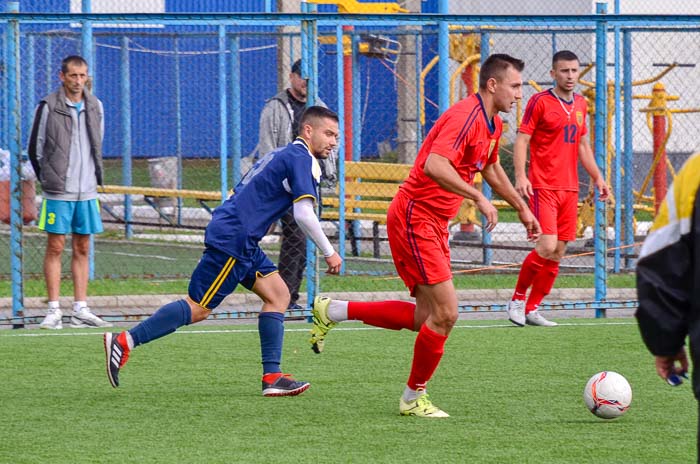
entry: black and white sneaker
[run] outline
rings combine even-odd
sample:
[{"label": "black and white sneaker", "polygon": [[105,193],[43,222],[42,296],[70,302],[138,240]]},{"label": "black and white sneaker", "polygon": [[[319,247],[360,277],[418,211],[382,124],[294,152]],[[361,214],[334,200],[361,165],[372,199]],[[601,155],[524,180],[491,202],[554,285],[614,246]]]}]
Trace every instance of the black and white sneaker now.
[{"label": "black and white sneaker", "polygon": [[274,373],[269,374],[264,374],[262,382],[262,394],[267,397],[286,396],[295,396],[300,394],[310,387],[310,383],[296,380],[292,378],[290,374]]},{"label": "black and white sneaker", "polygon": [[119,386],[119,371],[126,363],[129,357],[130,351],[126,337],[126,331],[118,334],[106,332],[103,336],[104,346],[106,358],[106,367],[107,375],[111,385],[115,388]]}]

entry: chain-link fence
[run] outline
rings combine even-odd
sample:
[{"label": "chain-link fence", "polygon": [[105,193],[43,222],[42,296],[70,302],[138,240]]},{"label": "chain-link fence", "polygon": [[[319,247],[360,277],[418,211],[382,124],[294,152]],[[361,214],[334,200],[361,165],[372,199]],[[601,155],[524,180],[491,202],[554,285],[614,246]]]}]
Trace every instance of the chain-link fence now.
[{"label": "chain-link fence", "polygon": [[[203,232],[219,199],[233,186],[257,155],[259,115],[266,101],[289,86],[290,65],[302,56],[299,22],[276,23],[272,16],[262,20],[232,15],[214,25],[205,25],[192,13],[192,25],[159,16],[93,28],[91,70],[93,90],[105,106],[105,184],[117,187],[131,186],[143,190],[100,194],[105,232],[95,237],[90,294],[119,295],[124,306],[152,308],[160,303],[153,293],[186,293],[187,279],[202,252]],[[371,299],[408,298],[394,268],[386,239],[385,217],[388,204],[438,115],[443,85],[439,77],[439,28],[418,18],[411,22],[359,22],[343,29],[342,45],[337,44],[337,26],[319,20],[317,41],[318,97],[344,117],[339,183],[324,188],[323,226],[334,245],[345,254],[345,275],[339,279],[310,274],[321,292],[372,292]],[[615,111],[622,111],[624,102],[614,98],[614,62],[629,63],[614,55],[615,34],[611,28],[607,35],[609,99],[606,164],[609,182],[621,195],[613,201],[626,205],[626,193],[632,189],[637,246],[653,215],[653,194],[662,184],[647,179],[655,157],[664,147],[668,161],[659,161],[671,175],[696,147],[697,118],[691,114],[669,112],[656,107],[662,102],[672,109],[700,108],[695,65],[698,61],[696,25],[666,26],[651,29],[628,27],[622,32],[628,37],[633,88],[631,168],[626,168],[615,148],[625,148],[615,126]],[[589,135],[594,132],[596,42],[594,24],[575,23],[573,15],[571,24],[547,26],[538,22],[487,26],[466,20],[449,24],[449,79],[448,99],[451,104],[475,91],[480,62],[488,53],[507,53],[525,60],[523,103],[504,117],[505,125],[499,158],[512,179],[512,145],[527,100],[538,90],[549,87],[552,52],[568,48],[579,55],[584,72],[577,90],[589,100]],[[465,309],[498,309],[509,299],[521,262],[532,248],[512,208],[501,208],[499,226],[483,238],[479,213],[468,203],[451,224],[451,254],[456,285]],[[63,57],[84,51],[81,24],[25,20],[20,25],[21,119],[24,148],[38,100],[59,87],[58,73]],[[586,172],[580,171],[579,233],[561,264],[563,275],[550,301],[583,302],[594,299],[593,205],[585,202],[591,190]],[[23,227],[22,257],[26,308],[43,309],[43,260],[45,236],[33,223]],[[627,272],[633,269],[636,246],[624,246],[625,224],[616,229],[614,202],[608,208],[607,270]],[[10,227],[0,227],[0,284],[10,289]],[[281,246],[281,228],[278,224],[262,242],[263,249],[277,263]],[[608,299],[634,299],[629,278],[608,286]],[[70,252],[63,257],[64,287],[61,295],[70,298]],[[219,309],[228,315],[250,305],[243,295]],[[644,100],[660,82],[673,98]],[[43,11],[66,11],[62,2],[48,2]],[[6,99],[2,99],[3,125],[10,124]],[[425,13],[437,7],[437,2],[421,2]],[[306,286],[302,286],[299,304],[306,305]],[[619,264],[614,250],[629,258]],[[616,178],[617,162],[626,170]],[[401,5],[419,11],[410,1]],[[334,7],[320,6],[320,11],[334,11]],[[8,28],[0,39],[7,45]],[[457,9],[449,13],[475,13]],[[658,129],[663,118],[666,131]],[[113,299],[104,302],[107,311]],[[616,292],[617,285],[629,288]]]}]

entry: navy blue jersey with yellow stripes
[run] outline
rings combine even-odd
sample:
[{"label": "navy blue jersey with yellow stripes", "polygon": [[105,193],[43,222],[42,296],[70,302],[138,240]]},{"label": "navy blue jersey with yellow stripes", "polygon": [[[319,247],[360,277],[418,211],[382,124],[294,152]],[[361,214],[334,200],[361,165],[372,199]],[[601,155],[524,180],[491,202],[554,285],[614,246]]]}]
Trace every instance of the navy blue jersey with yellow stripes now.
[{"label": "navy blue jersey with yellow stripes", "polygon": [[205,232],[205,244],[235,257],[248,256],[257,249],[259,242],[267,232],[271,224],[278,220],[298,200],[309,197],[318,202],[318,187],[321,171],[318,162],[303,139],[299,138],[285,147],[275,150],[256,162],[235,188],[234,193],[221,205],[214,210],[211,221]]}]

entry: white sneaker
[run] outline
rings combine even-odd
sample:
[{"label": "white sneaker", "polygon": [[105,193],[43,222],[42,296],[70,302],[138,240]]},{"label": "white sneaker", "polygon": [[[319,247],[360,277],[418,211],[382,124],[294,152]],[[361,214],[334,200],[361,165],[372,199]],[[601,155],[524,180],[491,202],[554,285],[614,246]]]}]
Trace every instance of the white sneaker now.
[{"label": "white sneaker", "polygon": [[526,322],[525,309],[525,300],[510,300],[507,306],[507,310],[510,321],[514,324],[521,327],[525,326]]},{"label": "white sneaker", "polygon": [[553,327],[558,325],[556,322],[550,321],[546,319],[540,314],[538,310],[534,310],[525,316],[527,324],[535,326]]},{"label": "white sneaker", "polygon": [[62,329],[62,311],[59,309],[48,309],[46,316],[40,324],[40,329],[48,329],[55,330]]},{"label": "white sneaker", "polygon": [[103,327],[112,327],[111,323],[103,320],[92,313],[88,307],[83,307],[78,310],[72,312],[71,319],[71,327],[76,328]]}]

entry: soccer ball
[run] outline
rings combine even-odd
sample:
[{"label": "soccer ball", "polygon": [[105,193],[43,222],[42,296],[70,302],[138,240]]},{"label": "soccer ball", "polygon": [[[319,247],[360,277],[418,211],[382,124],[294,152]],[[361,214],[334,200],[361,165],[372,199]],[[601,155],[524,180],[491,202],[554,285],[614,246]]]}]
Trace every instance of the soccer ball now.
[{"label": "soccer ball", "polygon": [[598,417],[606,419],[614,419],[624,414],[628,409],[632,400],[632,389],[626,378],[616,372],[608,371],[603,371],[592,376],[586,384],[583,394],[584,401],[589,410]]}]

